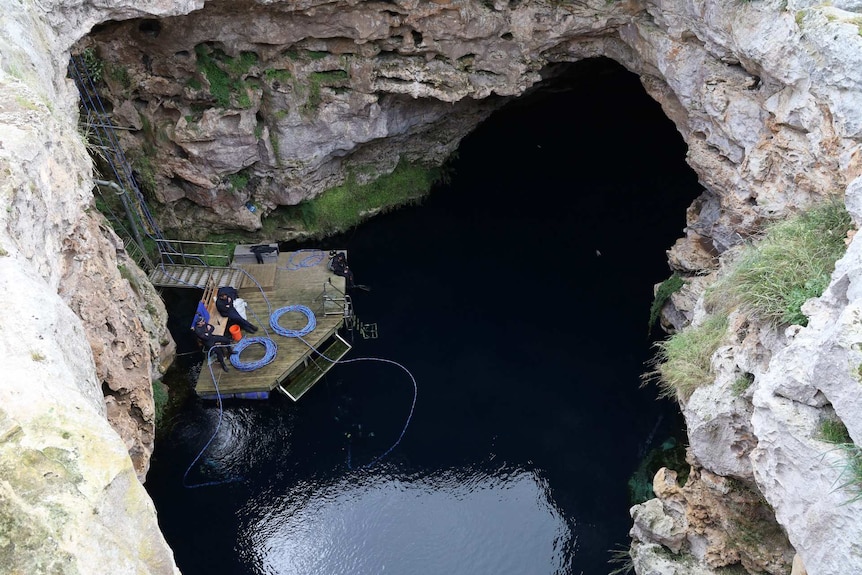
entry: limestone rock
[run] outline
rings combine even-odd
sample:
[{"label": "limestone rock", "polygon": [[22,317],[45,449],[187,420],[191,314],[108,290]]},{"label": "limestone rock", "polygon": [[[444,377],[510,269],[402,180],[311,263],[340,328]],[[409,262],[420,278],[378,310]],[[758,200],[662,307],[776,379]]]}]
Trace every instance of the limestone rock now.
[{"label": "limestone rock", "polygon": [[[118,2],[6,3],[0,24],[1,192],[8,210],[0,212],[0,278],[16,299],[48,302],[24,314],[10,360],[14,383],[3,385],[2,458],[23,455],[45,474],[3,485],[4,517],[37,517],[35,493],[69,522],[24,528],[14,559],[22,572],[33,572],[33,558],[52,569],[96,574],[107,568],[107,548],[134,527],[143,536],[122,538],[146,548],[119,552],[129,559],[109,572],[171,572],[169,556],[154,532],[155,522],[121,452],[130,452],[139,478],[145,474],[152,428],[150,381],[171,351],[162,308],[108,229],[90,212],[90,164],[75,130],[76,94],[64,75],[70,49],[94,48],[108,68],[106,80],[127,153],[149,159],[164,228],[183,231],[193,219],[232,229],[257,230],[271,210],[310,199],[351,177],[372,178],[390,171],[401,161],[439,166],[462,138],[504,102],[554,78],[559,64],[606,55],[637,74],[683,136],[704,193],[689,211],[682,238],[668,253],[672,267],[692,277],[715,273],[723,255],[759,231],[763,223],[842,192],[858,226],[862,219],[862,74],[856,0],[817,4],[802,0],[736,3],[681,0],[630,2],[519,2],[464,0],[358,2],[353,0]],[[825,413],[838,415],[856,443],[862,441],[859,387],[861,249],[854,236],[825,296],[806,305],[810,325],[776,334],[762,326],[734,324],[735,339],[715,357],[717,378],[686,404],[699,480],[678,492],[663,482],[666,503],[646,506],[632,552],[638,573],[713,573],[713,566],[740,561],[747,569],[777,572],[790,561],[778,535],[769,550],[739,543],[739,512],[755,510],[752,475],[810,574],[861,572],[859,505],[840,485],[844,454],[816,439],[816,428]],[[675,299],[678,326],[702,318],[704,279]],[[97,536],[109,542],[89,556],[79,555],[84,508],[98,509]],[[88,496],[97,491],[131,504],[132,519]],[[754,385],[739,396],[727,395],[740,372],[754,375]],[[21,397],[70,427],[68,431],[44,424]],[[649,539],[647,526],[654,525],[675,554]],[[102,464],[75,429],[108,454]],[[103,428],[105,414],[114,418],[122,440]],[[250,200],[262,208],[254,214],[243,207]],[[282,228],[280,240],[302,231]],[[3,473],[19,472],[9,458]],[[757,532],[773,533],[765,519]],[[741,479],[747,494],[733,487]]]},{"label": "limestone rock", "polygon": [[680,563],[709,574],[714,569],[741,564],[751,573],[765,572],[777,575],[787,574],[793,557],[793,551],[780,528],[776,523],[769,507],[763,503],[758,493],[745,482],[725,478],[703,469],[693,468],[684,488],[677,485],[677,473],[664,469],[659,470],[654,479],[656,498],[631,509],[634,525],[631,534],[633,540],[632,557],[648,549],[650,554],[641,558],[638,573],[653,572],[658,564],[671,563],[666,558],[658,562],[661,552],[648,546],[657,544],[679,557]]},{"label": "limestone rock", "polygon": [[[77,96],[64,79],[70,30],[74,30],[74,20],[92,7],[69,7],[70,21],[63,21],[60,35],[45,23],[63,11],[43,13],[40,5],[15,3],[4,6],[0,37],[0,132],[4,133],[0,154],[0,192],[6,209],[0,211],[0,288],[17,310],[0,321],[7,338],[0,395],[0,516],[4,527],[0,547],[5,573],[176,574],[172,554],[158,530],[153,505],[141,484],[152,452],[152,374],[173,349],[165,327],[164,306],[151,296],[152,320],[140,320],[147,312],[146,296],[136,296],[117,266],[125,254],[115,235],[100,227],[101,215],[91,213],[92,166],[76,126]],[[116,389],[115,399],[126,403],[115,419],[123,438],[109,424],[103,387]]]}]

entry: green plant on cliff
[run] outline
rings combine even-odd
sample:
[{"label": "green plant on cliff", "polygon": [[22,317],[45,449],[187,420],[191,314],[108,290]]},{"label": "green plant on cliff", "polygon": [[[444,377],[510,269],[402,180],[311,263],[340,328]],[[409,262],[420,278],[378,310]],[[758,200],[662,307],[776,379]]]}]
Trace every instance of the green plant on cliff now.
[{"label": "green plant on cliff", "polygon": [[322,102],[321,91],[321,86],[340,86],[349,79],[349,75],[347,71],[343,70],[333,70],[322,72],[312,72],[308,77],[308,93],[306,102],[302,108],[307,112],[317,110]]},{"label": "green plant on cliff", "polygon": [[228,184],[232,190],[241,191],[245,189],[248,184],[250,178],[248,170],[241,170],[241,171],[231,174],[226,177]]},{"label": "green plant on cliff", "polygon": [[[416,202],[427,193],[440,176],[441,170],[411,163],[402,160],[392,173],[383,175],[372,181],[360,184],[354,174],[350,174],[344,184],[330,189],[311,200],[286,209],[282,216],[288,219],[301,222],[310,235],[319,237],[346,230],[360,222],[368,211],[374,210],[387,211],[399,206]],[[277,223],[269,218],[263,222],[265,230]]]},{"label": "green plant on cliff", "polygon": [[658,380],[660,390],[659,397],[673,397],[679,399],[687,399],[695,389],[712,381],[711,357],[725,337],[728,323],[726,314],[709,316],[700,326],[688,327],[664,340],[656,344],[657,352],[652,361],[653,370],[643,376],[645,382]]},{"label": "green plant on cliff", "polygon": [[654,327],[665,304],[673,294],[679,291],[686,283],[678,273],[675,273],[661,283],[656,291],[651,307],[648,327],[650,331]]},{"label": "green plant on cliff", "polygon": [[608,550],[611,556],[607,563],[614,568],[607,575],[624,575],[634,572],[634,563],[628,547],[618,546],[617,548]]},{"label": "green plant on cliff", "polygon": [[169,401],[169,394],[167,386],[159,380],[154,380],[152,383],[155,417],[155,425],[158,430],[162,426],[164,421],[165,411]]},{"label": "green plant on cliff", "polygon": [[835,444],[841,444],[850,443],[851,441],[847,428],[841,420],[836,418],[831,417],[822,420],[819,425],[818,430],[818,436],[824,441]]},{"label": "green plant on cliff", "polygon": [[86,48],[82,53],[82,57],[84,65],[89,76],[93,83],[97,83],[102,79],[104,70],[104,63],[96,54],[94,48]]},{"label": "green plant on cliff", "polygon": [[251,100],[248,91],[249,87],[243,78],[259,60],[254,52],[242,52],[238,58],[232,58],[220,50],[208,48],[205,44],[200,44],[195,47],[198,69],[206,78],[210,86],[210,93],[218,106],[229,109],[233,98],[238,108],[246,108],[251,106]]},{"label": "green plant on cliff", "polygon": [[851,220],[842,203],[836,200],[824,203],[796,216],[769,226],[760,240],[748,246],[734,263],[729,274],[715,286],[708,297],[709,303],[720,308],[738,307],[752,316],[775,325],[799,324],[805,326],[808,320],[801,310],[802,304],[809,299],[820,296],[828,285],[835,263],[846,251],[844,239],[851,226]]}]

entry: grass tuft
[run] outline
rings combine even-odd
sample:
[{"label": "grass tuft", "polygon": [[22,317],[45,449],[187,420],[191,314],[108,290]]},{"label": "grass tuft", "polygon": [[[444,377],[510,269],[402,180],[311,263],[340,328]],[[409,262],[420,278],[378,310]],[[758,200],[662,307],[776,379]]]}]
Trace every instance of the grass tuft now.
[{"label": "grass tuft", "polygon": [[608,564],[616,567],[607,574],[609,575],[625,575],[634,571],[634,563],[630,553],[630,549],[623,546],[617,546],[616,548],[609,550],[611,557],[608,561]]},{"label": "grass tuft", "polygon": [[733,265],[731,272],[714,287],[708,298],[709,304],[723,307],[737,306],[750,315],[774,325],[807,325],[807,318],[800,309],[808,299],[820,296],[828,285],[835,263],[846,251],[844,241],[847,231],[851,226],[851,220],[842,203],[835,201],[823,204],[797,216],[770,226],[760,241],[747,247]]},{"label": "grass tuft", "polygon": [[840,444],[850,443],[851,441],[847,428],[841,420],[836,418],[830,417],[821,421],[819,425],[818,434],[821,439],[829,443]]},{"label": "grass tuft", "polygon": [[644,376],[646,381],[658,379],[660,390],[659,396],[687,399],[695,389],[712,381],[711,357],[724,339],[727,329],[728,321],[726,315],[716,315],[710,317],[699,326],[687,328],[656,344],[657,352],[653,360],[654,370]]},{"label": "grass tuft", "polygon": [[731,388],[734,395],[738,397],[740,396],[751,386],[755,379],[754,375],[746,372],[735,380]]}]

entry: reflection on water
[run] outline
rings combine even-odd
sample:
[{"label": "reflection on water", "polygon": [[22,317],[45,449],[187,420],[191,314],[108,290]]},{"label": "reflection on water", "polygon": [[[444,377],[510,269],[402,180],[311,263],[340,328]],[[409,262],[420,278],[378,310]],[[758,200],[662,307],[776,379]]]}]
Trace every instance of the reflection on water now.
[{"label": "reflection on water", "polygon": [[256,573],[271,575],[346,575],[387,573],[406,574],[475,574],[479,565],[482,573],[521,575],[531,573],[555,573],[563,571],[566,551],[571,545],[572,531],[551,500],[547,483],[536,472],[503,467],[492,472],[463,469],[407,479],[378,475],[346,476],[325,484],[312,481],[291,485],[287,492],[275,498],[254,498],[240,512],[244,518],[238,533],[238,551]]}]

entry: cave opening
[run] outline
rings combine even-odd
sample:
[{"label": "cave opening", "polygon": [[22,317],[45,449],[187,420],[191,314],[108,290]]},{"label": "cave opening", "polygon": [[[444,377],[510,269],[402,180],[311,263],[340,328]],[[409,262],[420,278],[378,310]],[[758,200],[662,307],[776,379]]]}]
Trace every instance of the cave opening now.
[{"label": "cave opening", "polygon": [[[379,216],[341,235],[320,242],[285,245],[285,249],[346,247],[358,281],[374,289],[353,294],[358,317],[379,324],[379,339],[353,338],[355,357],[386,357],[405,365],[416,378],[419,391],[415,413],[396,453],[376,467],[361,469],[397,437],[410,401],[410,387],[401,375],[372,367],[338,366],[296,405],[279,397],[262,404],[227,404],[223,435],[198,467],[189,468],[196,451],[213,430],[219,408],[211,403],[188,402],[173,431],[158,442],[147,486],[159,511],[161,526],[183,573],[239,572],[301,572],[522,573],[606,573],[609,549],[627,545],[630,478],[648,452],[681,430],[676,406],[639,385],[652,338],[647,320],[653,285],[669,275],[665,252],[682,233],[686,209],[702,189],[685,161],[685,144],[658,104],[646,95],[636,76],[604,58],[562,67],[532,92],[500,109],[463,140],[451,165],[450,178],[421,203]],[[190,496],[180,477],[189,469],[194,479],[225,480],[225,484]],[[338,541],[336,554],[325,542]]]}]

